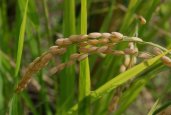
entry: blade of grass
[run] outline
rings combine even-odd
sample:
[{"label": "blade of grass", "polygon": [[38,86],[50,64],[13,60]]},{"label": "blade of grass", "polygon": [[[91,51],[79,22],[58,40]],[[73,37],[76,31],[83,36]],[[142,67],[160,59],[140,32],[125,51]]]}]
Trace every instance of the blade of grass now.
[{"label": "blade of grass", "polygon": [[19,101],[19,95],[18,94],[14,94],[12,98],[9,103],[9,115],[23,115],[21,113],[21,109],[19,109],[20,104]]},{"label": "blade of grass", "polygon": [[[129,30],[128,29],[132,23],[133,19],[135,18],[134,16],[137,9],[141,2],[142,1],[134,0],[130,0],[129,2],[128,9],[124,17],[120,30],[120,32],[125,33]],[[122,62],[121,63],[122,58],[117,59],[117,60],[113,58],[117,58],[116,57],[112,58],[112,56],[107,56],[107,57],[104,62],[101,66],[104,66],[105,64],[105,68],[111,68],[116,72],[113,74],[118,74],[117,72],[119,71],[120,65]],[[102,71],[101,68],[99,68],[97,73],[100,73],[96,76],[102,76],[97,84],[97,86],[99,86],[105,82],[109,79],[111,79],[110,77],[112,76],[113,72],[113,71],[103,70],[106,71],[102,73],[99,71]],[[109,103],[110,99],[110,97],[109,99],[107,94],[106,96],[105,96],[100,100],[99,100],[101,104],[105,103]],[[94,109],[97,110],[99,114],[100,113],[103,111],[103,113],[105,108],[106,110],[106,107],[102,108],[101,106],[102,110],[98,109]],[[118,47],[118,48],[122,48],[125,46],[123,45],[119,46]],[[112,8],[111,9],[112,11]],[[107,63],[109,64],[106,64]]]},{"label": "blade of grass", "polygon": [[128,30],[129,26],[133,20],[134,18],[134,14],[136,10],[136,8],[140,5],[141,1],[139,0],[130,0],[130,1],[127,12],[123,20],[123,23],[120,29],[121,32],[124,33]]},{"label": "blade of grass", "polygon": [[[19,72],[21,61],[23,47],[24,41],[24,37],[26,25],[27,16],[28,4],[28,0],[27,0],[25,4],[25,8],[23,16],[23,19],[21,24],[19,37],[18,42],[17,58],[16,65],[15,74],[15,76],[18,80],[18,76],[17,78]],[[10,105],[9,110],[10,108],[9,114],[12,115],[20,115],[19,108],[19,99],[18,101],[19,96],[18,94],[14,94],[14,95],[11,100],[10,103]]]},{"label": "blade of grass", "polygon": [[23,18],[20,29],[20,31],[18,43],[17,58],[16,64],[15,77],[17,77],[19,72],[21,61],[22,54],[24,41],[24,37],[26,25],[27,16],[28,4],[28,0],[27,0],[25,6],[25,8]]},{"label": "blade of grass", "polygon": [[[118,111],[114,112],[114,115],[121,115],[126,109],[136,98],[145,85],[147,81],[143,79],[141,80],[140,80],[126,91],[126,92],[122,95],[126,97],[121,97],[122,101],[122,102],[119,103],[120,108],[116,110]],[[127,98],[128,97],[130,98]]]},{"label": "blade of grass", "polygon": [[[154,0],[150,1],[147,2],[150,2],[146,4],[145,5],[145,9],[147,11],[145,15],[144,13],[144,16],[147,22],[147,24],[141,26],[139,30],[140,37],[141,36],[143,36],[144,31],[146,27],[147,27],[149,22],[151,18],[159,3],[160,2],[162,1],[159,0]],[[150,5],[148,6],[147,4],[148,4]],[[142,11],[143,13],[144,11],[145,10]]]},{"label": "blade of grass", "polygon": [[157,73],[161,72],[159,71],[162,70],[163,67],[161,63],[157,64],[153,67],[148,69],[147,71],[143,73],[142,77],[134,81],[133,85],[128,89],[124,92],[120,99],[119,106],[120,106],[116,111],[114,114],[119,115],[121,114],[129,107],[139,94],[147,83],[153,78],[156,77],[156,73]]},{"label": "blade of grass", "polygon": [[[139,64],[122,73],[115,77],[111,80],[106,83],[94,91],[93,90],[89,96],[91,97],[91,102],[93,102],[97,100],[103,96],[104,95],[111,92],[114,89],[118,86],[137,76],[137,75],[141,73],[149,68],[155,63],[164,55],[168,53],[169,52],[166,52],[162,54],[146,61]],[[77,110],[78,104],[76,104],[76,105],[72,107],[70,112]]]},{"label": "blade of grass", "polygon": [[130,79],[133,78],[140,73],[151,66],[153,64],[159,60],[162,56],[166,54],[165,52],[164,54],[162,54],[146,61],[139,64],[126,71],[123,73],[122,73],[115,77],[111,80],[104,84],[104,85],[97,89],[91,94],[92,98],[96,99],[102,95],[108,92],[109,92],[118,86],[124,83]]},{"label": "blade of grass", "polygon": [[171,105],[171,101],[169,101],[163,104],[157,109],[151,114],[154,115],[155,115],[159,113],[163,110],[170,106]]},{"label": "blade of grass", "polygon": [[[79,102],[80,102],[78,106],[78,114],[87,115],[91,114],[90,113],[90,99],[88,98],[84,98],[89,95],[90,95],[90,77],[89,62],[87,57],[86,59],[80,62],[80,68],[79,85]],[[81,0],[81,34],[86,34],[87,32],[87,0]]]},{"label": "blade of grass", "polygon": [[157,100],[152,107],[148,113],[148,115],[153,115],[153,113],[157,108],[159,103],[159,99],[157,99]]}]

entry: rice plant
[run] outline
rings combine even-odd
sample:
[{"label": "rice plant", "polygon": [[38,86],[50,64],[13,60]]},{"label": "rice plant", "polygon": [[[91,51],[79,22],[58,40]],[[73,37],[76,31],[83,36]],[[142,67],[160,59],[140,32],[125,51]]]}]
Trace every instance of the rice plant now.
[{"label": "rice plant", "polygon": [[171,4],[170,0],[123,0],[119,1],[113,0],[66,0],[48,1],[24,0],[12,1],[2,0],[0,3],[0,86],[0,115],[10,115],[157,115],[167,115],[171,114],[170,92],[170,88],[171,77],[170,79],[171,56],[170,45],[171,47],[170,20]]}]

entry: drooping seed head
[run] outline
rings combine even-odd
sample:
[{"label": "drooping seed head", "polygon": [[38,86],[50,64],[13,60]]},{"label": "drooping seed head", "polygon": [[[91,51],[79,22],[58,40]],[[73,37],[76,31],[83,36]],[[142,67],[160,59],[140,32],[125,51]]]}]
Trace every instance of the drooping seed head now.
[{"label": "drooping seed head", "polygon": [[28,66],[26,71],[29,71],[32,67],[33,69],[34,63],[35,62],[31,62]]},{"label": "drooping seed head", "polygon": [[50,52],[46,53],[42,58],[42,61],[50,61],[48,60],[52,59],[53,56],[52,53],[48,53]]},{"label": "drooping seed head", "polygon": [[111,54],[116,55],[124,55],[125,53],[123,51],[115,50],[111,52],[113,53]]},{"label": "drooping seed head", "polygon": [[60,71],[64,69],[66,64],[64,63],[61,64],[57,66],[57,70]]},{"label": "drooping seed head", "polygon": [[34,60],[33,59],[33,63],[39,62],[38,61],[42,58],[38,57]]},{"label": "drooping seed head", "polygon": [[68,67],[74,64],[74,62],[75,61],[71,60],[67,62],[66,65]]},{"label": "drooping seed head", "polygon": [[123,35],[121,33],[117,32],[113,32],[112,31],[111,36],[110,38],[112,42],[117,42],[122,40],[123,39]]},{"label": "drooping seed head", "polygon": [[129,42],[128,45],[130,49],[134,49],[135,47],[133,42]]},{"label": "drooping seed head", "polygon": [[89,52],[88,48],[84,47],[80,47],[82,48],[79,48],[79,52],[84,53],[88,53]]},{"label": "drooping seed head", "polygon": [[132,55],[136,54],[138,51],[135,49],[131,49],[127,48],[124,50],[125,54]]},{"label": "drooping seed head", "polygon": [[170,57],[165,56],[161,57],[161,59],[164,64],[171,65],[171,59],[169,58]]},{"label": "drooping seed head", "polygon": [[74,55],[73,53],[70,57],[70,60],[77,60],[78,58],[81,54],[75,53]]},{"label": "drooping seed head", "polygon": [[59,51],[59,55],[61,55],[65,53],[67,49],[68,48],[60,48]]},{"label": "drooping seed head", "polygon": [[139,15],[137,18],[139,19],[141,24],[143,25],[146,24],[146,19],[142,16]]},{"label": "drooping seed head", "polygon": [[69,39],[67,38],[63,40],[63,45],[66,46],[73,44],[71,43],[73,42]]},{"label": "drooping seed head", "polygon": [[103,35],[101,33],[96,32],[88,34],[89,38],[95,39],[98,38],[99,38]]},{"label": "drooping seed head", "polygon": [[79,38],[79,40],[80,42],[88,40],[88,35],[81,35]]},{"label": "drooping seed head", "polygon": [[81,56],[79,56],[78,61],[81,61],[88,57],[88,54],[81,54]]},{"label": "drooping seed head", "polygon": [[132,65],[133,65],[137,63],[137,58],[135,57],[133,57],[132,61]]},{"label": "drooping seed head", "polygon": [[155,55],[159,55],[163,53],[163,51],[156,47],[154,47],[153,50],[153,52]]},{"label": "drooping seed head", "polygon": [[104,38],[110,38],[111,34],[109,33],[102,33],[102,38],[106,39]]},{"label": "drooping seed head", "polygon": [[138,54],[139,59],[140,58],[146,59],[153,58],[151,57],[153,56],[148,53],[145,52]]},{"label": "drooping seed head", "polygon": [[166,66],[171,67],[171,63],[164,63]]},{"label": "drooping seed head", "polygon": [[54,67],[49,70],[50,76],[51,76],[58,72],[58,68],[56,67]]},{"label": "drooping seed head", "polygon": [[64,44],[63,43],[65,39],[63,38],[59,38],[61,39],[57,39],[55,43],[56,44],[59,46],[63,46]]},{"label": "drooping seed head", "polygon": [[136,37],[131,37],[132,42],[133,41],[140,42],[144,41],[140,38]]},{"label": "drooping seed head", "polygon": [[99,40],[94,39],[92,40],[88,40],[87,43],[91,45],[97,45],[99,42]]},{"label": "drooping seed head", "polygon": [[120,70],[121,73],[126,71],[126,66],[125,65],[121,65]]},{"label": "drooping seed head", "polygon": [[98,47],[97,52],[102,53],[106,51],[107,49],[108,51],[108,46],[103,46],[99,48]]},{"label": "drooping seed head", "polygon": [[127,67],[129,66],[131,60],[129,55],[125,55],[124,65]]},{"label": "drooping seed head", "polygon": [[79,43],[80,48],[81,47],[84,47],[88,45],[88,43],[86,42],[83,42]]},{"label": "drooping seed head", "polygon": [[80,36],[81,35],[72,35],[68,38],[74,43],[75,43],[79,42]]},{"label": "drooping seed head", "polygon": [[88,53],[96,52],[95,51],[99,48],[94,46],[93,47],[89,47],[88,49]]},{"label": "drooping seed head", "polygon": [[101,44],[105,44],[109,43],[109,39],[107,38],[101,38],[103,39],[99,39],[99,43]]},{"label": "drooping seed head", "polygon": [[54,55],[58,54],[60,52],[60,48],[57,46],[53,46],[49,48],[49,51]]}]

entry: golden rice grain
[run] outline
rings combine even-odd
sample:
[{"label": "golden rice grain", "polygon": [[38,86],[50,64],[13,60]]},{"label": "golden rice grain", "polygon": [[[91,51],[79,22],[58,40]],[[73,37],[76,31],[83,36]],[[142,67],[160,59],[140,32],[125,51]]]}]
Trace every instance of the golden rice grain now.
[{"label": "golden rice grain", "polygon": [[81,61],[88,57],[88,54],[81,54],[83,55],[79,56],[78,61]]},{"label": "golden rice grain", "polygon": [[89,38],[94,38],[92,39],[98,38],[102,36],[102,34],[97,32],[93,32],[93,33],[88,34]]}]

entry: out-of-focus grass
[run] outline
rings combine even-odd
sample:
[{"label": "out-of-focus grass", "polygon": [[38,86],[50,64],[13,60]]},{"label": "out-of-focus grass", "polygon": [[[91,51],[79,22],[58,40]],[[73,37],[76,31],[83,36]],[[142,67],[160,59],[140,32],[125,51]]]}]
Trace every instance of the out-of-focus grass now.
[{"label": "out-of-focus grass", "polygon": [[[60,75],[60,82],[59,86],[60,92],[60,100],[57,96],[57,100],[59,100],[59,104],[57,107],[58,112],[56,113],[59,114],[63,114],[65,115],[67,110],[72,106],[74,102],[75,86],[75,78],[76,80],[75,73],[75,67],[74,65],[70,67],[63,70]],[[75,19],[76,21],[75,14],[75,1],[71,0],[65,0],[64,3],[63,21],[63,33],[64,37],[67,37],[76,33],[76,26]],[[65,53],[63,57],[62,55],[62,61],[65,62],[68,60],[70,55],[76,51],[76,46],[70,46],[69,49],[66,54]]]}]

